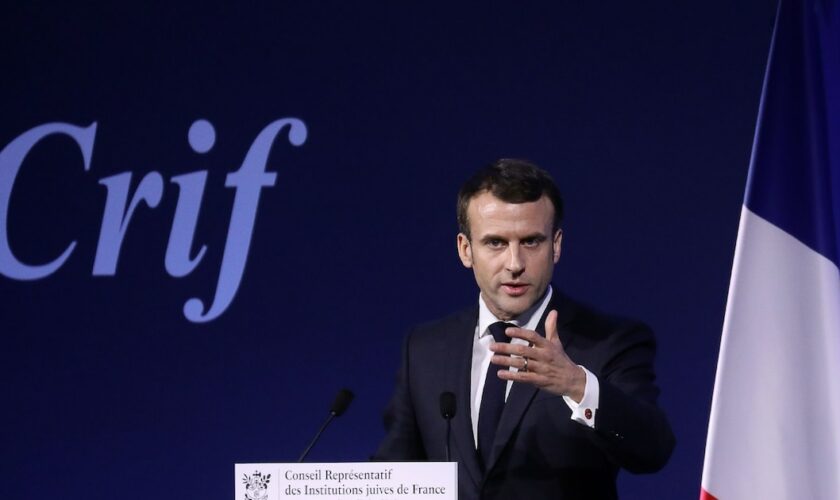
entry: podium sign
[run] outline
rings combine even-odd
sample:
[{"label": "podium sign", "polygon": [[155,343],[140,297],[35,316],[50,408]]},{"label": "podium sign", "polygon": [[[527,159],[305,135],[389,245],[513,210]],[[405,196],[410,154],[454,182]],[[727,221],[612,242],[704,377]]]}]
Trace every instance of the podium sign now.
[{"label": "podium sign", "polygon": [[269,463],[235,464],[235,500],[327,499],[346,500],[457,500],[457,462],[363,462],[357,463]]}]

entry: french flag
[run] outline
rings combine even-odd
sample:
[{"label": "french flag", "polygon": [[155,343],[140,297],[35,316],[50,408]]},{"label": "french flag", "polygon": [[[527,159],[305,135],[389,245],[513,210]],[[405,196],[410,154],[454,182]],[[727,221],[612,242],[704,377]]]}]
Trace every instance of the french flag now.
[{"label": "french flag", "polygon": [[782,0],[777,14],[762,95],[725,316],[703,468],[701,500],[840,499],[840,39],[840,0]]}]

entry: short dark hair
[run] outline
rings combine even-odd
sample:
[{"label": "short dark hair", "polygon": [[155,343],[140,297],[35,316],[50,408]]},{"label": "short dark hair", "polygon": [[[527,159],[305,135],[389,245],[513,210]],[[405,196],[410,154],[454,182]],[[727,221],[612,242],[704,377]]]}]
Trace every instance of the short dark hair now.
[{"label": "short dark hair", "polygon": [[544,195],[548,197],[554,208],[554,220],[553,227],[555,231],[560,228],[563,216],[563,201],[558,189],[549,173],[534,164],[524,160],[516,159],[499,159],[481,169],[465,182],[458,193],[457,218],[460,232],[471,238],[468,215],[468,207],[472,198],[486,191],[505,202],[512,203],[524,203],[537,201]]}]

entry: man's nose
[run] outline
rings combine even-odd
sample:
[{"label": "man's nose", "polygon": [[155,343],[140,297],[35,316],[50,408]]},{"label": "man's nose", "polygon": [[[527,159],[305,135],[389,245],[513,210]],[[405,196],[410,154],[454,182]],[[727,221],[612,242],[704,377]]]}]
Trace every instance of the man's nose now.
[{"label": "man's nose", "polygon": [[507,270],[513,274],[517,274],[523,271],[525,266],[524,262],[523,257],[518,244],[511,244],[508,248],[509,255],[507,265]]}]

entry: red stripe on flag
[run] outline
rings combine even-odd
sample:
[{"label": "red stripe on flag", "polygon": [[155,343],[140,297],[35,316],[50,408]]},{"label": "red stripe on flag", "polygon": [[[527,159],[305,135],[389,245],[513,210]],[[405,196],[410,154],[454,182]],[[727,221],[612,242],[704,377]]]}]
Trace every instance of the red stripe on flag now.
[{"label": "red stripe on flag", "polygon": [[717,498],[701,488],[700,500],[718,500]]}]

